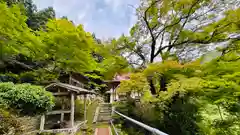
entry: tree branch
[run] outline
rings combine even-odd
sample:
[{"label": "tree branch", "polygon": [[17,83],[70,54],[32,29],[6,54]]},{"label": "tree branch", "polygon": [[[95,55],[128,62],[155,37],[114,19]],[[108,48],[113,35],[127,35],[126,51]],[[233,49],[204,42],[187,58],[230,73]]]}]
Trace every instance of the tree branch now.
[{"label": "tree branch", "polygon": [[[164,31],[161,37],[161,40],[159,48],[162,48],[162,46],[165,34],[165,31]],[[158,53],[154,54],[154,58],[155,57],[160,53],[162,54],[162,51],[157,52],[159,51],[156,52]]]},{"label": "tree branch", "polygon": [[156,42],[156,38],[154,36],[153,30],[150,25],[147,19],[147,13],[150,8],[158,2],[161,0],[157,0],[155,1],[145,10],[143,19],[147,26],[147,28],[150,34],[152,40],[151,47],[150,62],[152,63],[154,59],[155,48]]},{"label": "tree branch", "polygon": [[[192,4],[188,12],[185,20],[179,31],[177,36],[173,43],[170,42],[170,44],[175,44],[179,38],[180,36],[180,34],[188,21],[188,20],[192,14],[191,13],[193,8],[195,8],[193,7],[197,5],[200,0],[197,0],[196,2]],[[172,48],[173,47],[169,47],[167,51],[170,51]]]}]

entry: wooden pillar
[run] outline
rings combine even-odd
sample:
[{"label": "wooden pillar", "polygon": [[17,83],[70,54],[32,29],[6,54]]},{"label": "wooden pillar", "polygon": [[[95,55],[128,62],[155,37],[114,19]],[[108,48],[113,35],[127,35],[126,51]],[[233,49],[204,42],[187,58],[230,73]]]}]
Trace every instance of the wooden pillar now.
[{"label": "wooden pillar", "polygon": [[41,118],[40,129],[41,130],[39,131],[44,130],[45,119],[45,115],[42,115]]},{"label": "wooden pillar", "polygon": [[113,91],[114,90],[110,89],[110,93],[108,94],[107,95],[107,96],[110,95],[110,104],[113,100]]},{"label": "wooden pillar", "polygon": [[69,78],[69,84],[72,84],[72,75],[70,73]]},{"label": "wooden pillar", "polygon": [[116,95],[115,92],[116,86],[114,86],[113,89],[113,101],[114,103],[116,99]]},{"label": "wooden pillar", "polygon": [[[61,122],[65,121],[64,120],[64,113],[61,113],[60,123]],[[64,110],[65,109],[64,100],[62,99],[61,105],[62,103],[61,109]],[[59,94],[61,91],[59,87],[58,90]]]},{"label": "wooden pillar", "polygon": [[114,90],[115,97],[114,101],[117,101],[117,97],[116,88]]},{"label": "wooden pillar", "polygon": [[86,94],[84,94],[84,121],[88,120],[87,119],[87,114],[86,101]]},{"label": "wooden pillar", "polygon": [[[64,113],[61,113],[61,117],[60,121],[63,122],[64,120]],[[62,107],[61,107],[63,111],[65,108],[65,106],[63,102],[62,104]]]},{"label": "wooden pillar", "polygon": [[117,96],[116,91],[117,87],[115,87],[114,90],[114,102],[117,101]]},{"label": "wooden pillar", "polygon": [[71,127],[74,127],[74,116],[75,102],[75,93],[71,93],[71,110],[70,119],[70,123]]}]

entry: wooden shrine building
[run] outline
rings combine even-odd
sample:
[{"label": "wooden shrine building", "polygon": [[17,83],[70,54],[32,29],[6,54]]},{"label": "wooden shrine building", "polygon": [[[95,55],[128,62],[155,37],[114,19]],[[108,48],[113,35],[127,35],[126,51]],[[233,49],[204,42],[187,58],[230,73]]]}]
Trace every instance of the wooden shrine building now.
[{"label": "wooden shrine building", "polygon": [[[125,92],[117,92],[117,89],[120,85],[121,81],[125,80],[129,80],[130,78],[130,73],[125,73],[127,74],[116,74],[113,79],[114,80],[107,80],[103,82],[108,86],[108,91],[105,93],[109,96],[106,97],[108,97],[108,101],[107,102],[111,103],[119,101],[126,101],[127,99],[127,93]],[[132,90],[130,93],[130,97],[136,101],[140,101],[140,98],[142,94],[136,91]]]},{"label": "wooden shrine building", "polygon": [[[70,99],[70,108],[65,108],[67,107],[63,104],[61,104],[61,109],[59,110],[53,110],[41,116],[40,131],[41,132],[55,133],[64,132],[68,132],[72,133],[77,131],[80,127],[82,125],[85,123],[86,123],[86,96],[90,94],[96,94],[96,93],[80,87],[64,83],[56,82],[57,83],[53,83],[45,87],[47,91],[50,91],[56,97],[63,99]],[[63,123],[65,119],[64,117],[68,114],[68,117],[70,113],[70,117],[66,126],[55,129],[45,129],[45,128],[46,116],[55,115],[57,114],[61,116],[60,117],[59,124]],[[78,122],[76,122],[74,117],[75,105],[75,99],[76,99],[78,95],[84,95],[84,121]],[[70,75],[70,83],[71,83],[73,79]],[[79,81],[75,80],[75,83]]]}]

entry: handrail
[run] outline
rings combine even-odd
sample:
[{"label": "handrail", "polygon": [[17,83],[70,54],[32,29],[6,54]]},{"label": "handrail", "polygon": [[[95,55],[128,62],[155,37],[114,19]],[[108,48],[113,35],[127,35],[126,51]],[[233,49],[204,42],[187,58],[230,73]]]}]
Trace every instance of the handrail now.
[{"label": "handrail", "polygon": [[113,128],[115,135],[119,135],[111,119],[110,121],[111,125]]},{"label": "handrail", "polygon": [[155,128],[149,126],[143,123],[133,119],[127,116],[125,116],[125,115],[120,113],[120,112],[113,110],[115,113],[119,115],[132,122],[140,126],[153,133],[159,135],[169,135]]}]

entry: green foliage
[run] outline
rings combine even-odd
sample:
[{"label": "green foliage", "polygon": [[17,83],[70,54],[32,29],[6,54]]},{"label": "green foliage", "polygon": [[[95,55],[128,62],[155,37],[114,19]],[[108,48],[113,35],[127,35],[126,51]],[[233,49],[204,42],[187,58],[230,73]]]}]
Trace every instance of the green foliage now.
[{"label": "green foliage", "polygon": [[78,120],[82,120],[82,119],[84,115],[84,101],[79,99],[75,100],[76,107],[75,110],[76,108],[75,113],[76,118],[81,118]]},{"label": "green foliage", "polygon": [[23,83],[33,83],[37,80],[34,78],[38,77],[35,72],[24,72],[26,73],[21,73],[20,76],[20,82]]},{"label": "green foliage", "polygon": [[101,63],[100,63],[99,67],[102,69],[100,69],[101,73],[105,76],[103,77],[107,79],[112,79],[114,75],[118,72],[122,72],[126,71],[128,66],[126,61],[123,57],[117,56],[110,56]]},{"label": "green foliage", "polygon": [[30,28],[34,30],[39,30],[41,28],[45,28],[48,21],[55,18],[55,12],[53,8],[52,7],[48,7],[48,8],[41,10],[37,12],[35,12],[32,14],[28,15],[29,19],[28,17],[27,23]]},{"label": "green foliage", "polygon": [[21,5],[23,13],[28,17],[26,21],[26,23],[30,29],[36,30],[40,29],[40,28],[45,26],[45,25],[49,19],[54,19],[55,17],[55,12],[52,7],[49,7],[45,9],[38,11],[36,5],[32,3],[34,2],[31,0],[2,0],[0,1],[6,2],[8,6],[12,6],[17,5],[15,4]]},{"label": "green foliage", "polygon": [[1,39],[0,44],[0,55],[1,60],[7,56],[11,54],[12,55],[20,53],[25,55],[28,56],[32,56],[37,54],[40,50],[41,49],[37,46],[41,46],[41,42],[31,31],[25,22],[26,22],[27,17],[21,13],[21,9],[18,5],[14,5],[11,7],[7,7],[7,5],[3,3],[0,3],[0,10],[1,8],[0,15],[1,20],[0,23],[0,35]]},{"label": "green foliage", "polygon": [[[96,77],[102,81],[102,79],[112,79],[116,72],[125,70],[128,66],[128,64],[124,58],[120,56],[112,47],[114,46],[114,42],[112,42],[108,45],[102,44],[95,36],[95,38],[89,33],[84,31],[82,24],[77,26],[66,19],[54,19],[55,14],[52,8],[45,9],[38,12],[31,0],[23,1],[16,1],[6,0],[7,4],[2,2],[0,5],[1,7],[0,35],[2,39],[0,43],[0,52],[1,60],[5,61],[14,60],[13,66],[15,67],[15,64],[24,65],[31,68],[33,66],[28,66],[29,62],[31,64],[37,65],[34,71],[21,73],[20,82],[28,82],[36,84],[40,84],[39,82],[43,80],[51,80],[57,78],[56,72],[59,72],[65,69],[65,72],[72,71],[87,74],[92,73],[96,71],[101,73],[94,76],[93,74],[89,75],[96,80]],[[19,55],[29,58],[29,60],[22,62],[14,59]],[[46,68],[46,70],[54,73],[47,73],[44,71],[38,71]],[[37,29],[40,31],[31,31]],[[43,74],[49,74],[44,77]],[[96,85],[101,85],[101,83],[97,83]],[[95,86],[99,88],[103,86]]]},{"label": "green foliage", "polygon": [[20,83],[25,83],[38,84],[42,84],[50,82],[55,80],[59,77],[58,76],[56,73],[47,71],[43,69],[39,69],[37,70],[26,72],[24,72],[19,75],[20,81]]},{"label": "green foliage", "polygon": [[103,77],[102,78],[107,80],[111,80],[114,76],[116,73],[125,72],[129,71],[129,67],[128,63],[124,57],[120,56],[119,57],[119,53],[115,47],[116,43],[116,40],[112,40],[111,43],[110,43],[103,45],[98,45],[96,46],[94,51],[100,56],[102,57],[102,60],[99,64],[98,62],[97,68],[96,70],[100,72],[100,73]]},{"label": "green foliage", "polygon": [[139,92],[143,94],[144,92],[149,91],[149,87],[147,79],[143,74],[139,73],[134,73],[136,74],[131,74],[130,76],[130,80],[122,80],[120,84],[120,86],[117,90],[118,93],[127,93],[133,91]]},{"label": "green foliage", "polygon": [[43,41],[46,45],[44,49],[45,54],[43,56],[47,59],[52,59],[54,64],[55,65],[60,68],[65,69],[68,71],[83,72],[91,71],[96,68],[96,63],[92,57],[91,54],[92,49],[94,46],[94,42],[92,37],[89,33],[85,32],[82,26],[82,25],[77,26],[77,27],[71,22],[65,19],[60,19],[62,20],[52,20],[47,23],[46,30],[41,31],[38,33]]},{"label": "green foliage", "polygon": [[[92,89],[100,89],[103,93],[106,86],[102,84],[103,80],[111,80],[116,73],[130,72],[130,65],[134,68],[139,67],[138,73],[134,73],[130,76],[130,80],[125,80],[121,82],[118,92],[128,93],[135,91],[142,93],[142,100],[137,104],[131,99],[120,107],[121,111],[136,119],[170,134],[189,135],[213,135],[220,134],[236,135],[240,134],[240,125],[239,121],[240,111],[240,59],[239,55],[240,51],[239,31],[240,27],[240,9],[236,6],[232,8],[236,2],[205,0],[164,0],[160,1],[150,0],[142,0],[137,12],[139,19],[130,32],[130,37],[122,36],[118,39],[113,39],[108,42],[103,42],[84,30],[82,25],[75,25],[67,19],[55,19],[55,13],[51,7],[38,12],[31,0],[1,0],[0,7],[0,59],[1,69],[5,61],[14,60],[20,55],[30,58],[22,63],[15,61],[19,65],[33,64],[37,67],[30,71],[22,72],[17,75],[10,73],[4,73],[0,75],[0,82],[30,83],[39,84],[57,79],[59,73],[72,71],[85,74],[91,80],[89,84]],[[41,87],[27,84],[0,83],[0,103],[6,107],[18,110],[22,114],[33,114],[46,112],[53,107],[53,96]],[[0,116],[4,118],[0,126],[0,134],[4,134],[9,132],[6,126],[20,131],[18,121],[4,110],[0,110]],[[204,52],[209,48],[213,48],[212,44],[217,45],[222,42],[226,45],[217,48],[218,55],[211,55],[212,59],[206,60],[207,54],[198,60],[197,52]],[[121,126],[132,134],[141,131],[145,134],[149,133],[124,121]],[[82,117],[83,104],[80,100],[76,102],[76,110]],[[149,82],[152,82],[157,94],[153,97],[149,91]],[[162,62],[153,62],[157,58],[161,58]],[[67,102],[57,102],[57,107]],[[7,117],[14,119],[12,120],[4,119]]]},{"label": "green foliage", "polygon": [[11,82],[15,83],[19,82],[19,76],[15,74],[11,73],[7,73],[5,74],[0,74],[0,82]]},{"label": "green foliage", "polygon": [[239,22],[240,16],[239,3],[233,0],[216,2],[213,0],[160,0],[162,1],[154,0],[141,0],[139,6],[136,10],[138,18],[137,23],[130,29],[130,36],[121,36],[116,42],[115,48],[128,59],[129,63],[138,66],[145,67],[147,64],[152,63],[159,59],[163,61],[168,60],[190,61],[197,58],[202,54],[209,51],[213,44],[218,45],[225,42],[239,39],[238,35],[239,31]]},{"label": "green foliage", "polygon": [[143,72],[145,76],[151,78],[154,84],[154,86],[157,90],[158,92],[161,91],[165,91],[167,88],[167,84],[172,80],[170,79],[175,79],[182,76],[192,77],[197,74],[200,68],[200,59],[192,62],[181,64],[179,62],[171,60],[167,60],[161,63],[162,62],[158,62],[150,64],[148,66]]},{"label": "green foliage", "polygon": [[[136,119],[170,134],[195,135],[210,135],[223,134],[236,135],[240,133],[239,126],[240,126],[239,121],[240,112],[239,108],[240,102],[240,92],[239,71],[240,73],[239,64],[238,55],[232,55],[235,50],[232,52],[224,55],[210,61],[210,62],[202,64],[198,61],[184,64],[178,64],[178,62],[170,61],[166,61],[162,63],[156,63],[149,65],[147,69],[144,71],[145,75],[164,75],[167,79],[167,90],[158,92],[158,96],[151,100],[137,104],[133,102],[126,102],[123,107],[119,107],[120,111]],[[122,125],[130,127],[133,125]],[[157,80],[159,78],[153,78]]]},{"label": "green foliage", "polygon": [[45,111],[51,110],[54,105],[54,99],[50,92],[45,91],[42,87],[28,84],[19,84],[15,85],[12,83],[0,83],[0,92],[2,104],[4,104],[11,108],[14,108],[20,111],[21,113],[26,114],[33,114],[47,112]]}]

